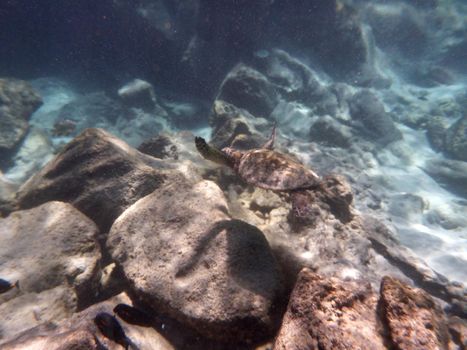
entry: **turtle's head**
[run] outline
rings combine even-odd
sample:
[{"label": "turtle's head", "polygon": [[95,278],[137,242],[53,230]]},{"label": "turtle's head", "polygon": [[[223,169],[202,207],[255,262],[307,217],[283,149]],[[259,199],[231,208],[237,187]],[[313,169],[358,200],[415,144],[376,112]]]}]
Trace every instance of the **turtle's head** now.
[{"label": "turtle's head", "polygon": [[195,137],[195,144],[198,151],[204,158],[217,163],[231,167],[233,167],[234,163],[234,159],[226,153],[215,148],[211,146],[206,143],[205,139],[199,137]]},{"label": "turtle's head", "polygon": [[229,158],[231,166],[235,168],[235,170],[237,170],[236,167],[239,163],[242,156],[243,156],[243,152],[242,152],[231,147],[224,147],[221,152],[227,156]]}]

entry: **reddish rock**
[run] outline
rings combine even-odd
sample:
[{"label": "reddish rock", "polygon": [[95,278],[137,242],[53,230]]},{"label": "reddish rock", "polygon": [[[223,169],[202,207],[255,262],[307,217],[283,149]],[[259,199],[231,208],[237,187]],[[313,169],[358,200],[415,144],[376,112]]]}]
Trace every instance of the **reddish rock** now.
[{"label": "reddish rock", "polygon": [[442,310],[426,292],[420,289],[411,287],[392,277],[385,276],[382,281],[381,286],[381,297],[382,313],[381,317],[388,327],[390,340],[396,349],[406,350],[425,349],[448,349],[449,337],[445,316]]},{"label": "reddish rock", "polygon": [[320,276],[308,269],[303,269],[300,273],[294,289],[292,293],[284,320],[274,345],[274,350],[286,349],[288,350],[323,349],[385,349],[384,343],[375,311],[377,306],[378,299],[377,295],[368,284],[355,281],[343,281],[336,278]]}]

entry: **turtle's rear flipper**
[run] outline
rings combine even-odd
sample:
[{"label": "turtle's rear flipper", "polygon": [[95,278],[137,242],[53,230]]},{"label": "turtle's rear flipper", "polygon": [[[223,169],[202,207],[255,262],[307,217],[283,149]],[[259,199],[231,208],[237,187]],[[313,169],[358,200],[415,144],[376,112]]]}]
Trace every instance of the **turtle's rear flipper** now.
[{"label": "turtle's rear flipper", "polygon": [[276,126],[277,122],[274,122],[273,128],[269,139],[268,140],[262,147],[262,148],[266,149],[273,150],[274,146],[275,139],[276,133]]}]

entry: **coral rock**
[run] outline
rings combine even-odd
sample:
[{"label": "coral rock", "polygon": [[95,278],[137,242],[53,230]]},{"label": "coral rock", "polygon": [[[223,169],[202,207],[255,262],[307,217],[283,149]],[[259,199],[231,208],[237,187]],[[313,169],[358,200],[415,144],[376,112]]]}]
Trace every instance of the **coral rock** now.
[{"label": "coral rock", "polygon": [[387,276],[382,279],[381,288],[382,314],[383,322],[387,322],[390,337],[395,348],[403,350],[427,349],[447,349],[449,337],[446,321],[444,314],[440,308],[428,294],[422,290],[408,286],[400,281]]},{"label": "coral rock", "polygon": [[377,316],[375,312],[378,299],[377,295],[368,284],[354,281],[349,282],[334,278],[327,278],[314,273],[308,269],[303,269],[300,273],[290,299],[288,307],[280,330],[274,345],[274,350],[285,349],[289,350],[316,349],[366,349],[370,350],[385,349],[384,342],[378,327]]}]

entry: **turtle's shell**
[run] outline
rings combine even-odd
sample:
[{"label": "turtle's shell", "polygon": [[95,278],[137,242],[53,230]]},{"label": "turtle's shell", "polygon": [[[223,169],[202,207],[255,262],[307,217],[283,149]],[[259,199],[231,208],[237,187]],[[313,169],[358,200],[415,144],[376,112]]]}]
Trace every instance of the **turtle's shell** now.
[{"label": "turtle's shell", "polygon": [[236,169],[239,175],[248,183],[265,189],[281,191],[304,189],[314,187],[319,183],[319,179],[318,175],[298,162],[285,155],[275,151],[264,149],[258,149],[245,152],[236,165]]}]

